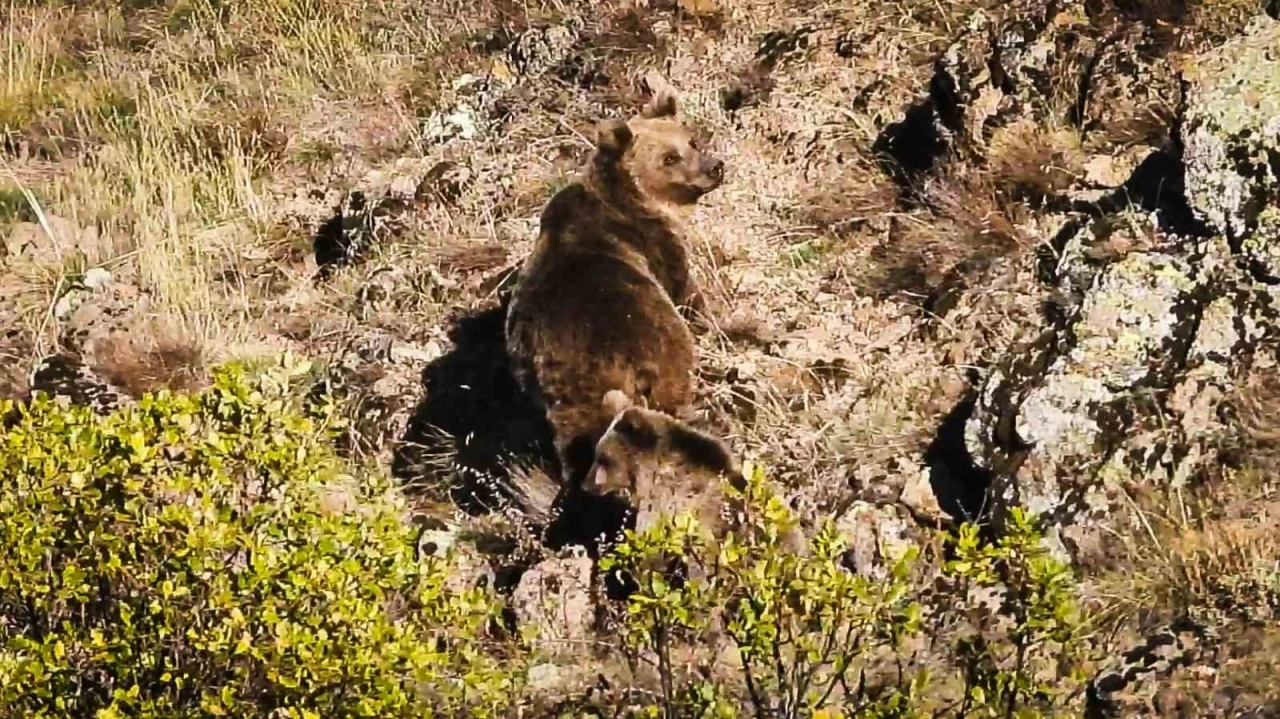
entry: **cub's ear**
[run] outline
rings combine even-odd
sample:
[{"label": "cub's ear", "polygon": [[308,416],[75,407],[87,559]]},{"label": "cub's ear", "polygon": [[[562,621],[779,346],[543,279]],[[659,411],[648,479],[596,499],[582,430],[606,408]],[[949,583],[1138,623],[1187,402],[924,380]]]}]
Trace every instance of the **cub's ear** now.
[{"label": "cub's ear", "polygon": [[651,95],[651,99],[642,110],[641,116],[650,119],[673,117],[677,114],[677,94],[674,88],[657,70],[647,72],[643,79],[643,84]]},{"label": "cub's ear", "polygon": [[697,466],[713,472],[723,473],[731,479],[741,474],[741,465],[723,441],[678,421],[673,421],[669,429],[668,434],[671,450],[680,455],[693,466]]},{"label": "cub's ear", "polygon": [[597,128],[596,148],[599,153],[604,156],[613,157],[621,157],[630,146],[634,138],[632,131],[625,121],[619,120],[608,120],[600,124]]},{"label": "cub's ear", "polygon": [[643,109],[641,115],[646,119],[673,118],[677,113],[677,101],[675,93],[668,88],[657,92]]}]

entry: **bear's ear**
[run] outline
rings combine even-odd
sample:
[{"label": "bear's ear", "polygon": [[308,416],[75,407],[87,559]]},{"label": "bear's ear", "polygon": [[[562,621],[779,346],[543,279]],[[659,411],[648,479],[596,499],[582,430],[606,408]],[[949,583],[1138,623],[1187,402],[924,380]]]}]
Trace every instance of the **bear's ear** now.
[{"label": "bear's ear", "polygon": [[622,390],[616,389],[612,389],[605,393],[602,400],[602,405],[606,413],[611,417],[615,417],[624,410],[632,406],[632,401]]},{"label": "bear's ear", "polygon": [[631,145],[634,137],[632,131],[625,121],[619,120],[608,120],[598,125],[596,143],[597,151],[603,155],[611,157],[621,157]]},{"label": "bear's ear", "polygon": [[677,113],[677,102],[675,93],[667,87],[656,93],[643,109],[641,115],[646,119],[673,118]]},{"label": "bear's ear", "polygon": [[677,110],[677,94],[674,87],[657,70],[650,70],[642,79],[642,83],[645,89],[651,94],[651,98],[640,113],[642,117],[650,119],[675,117]]}]

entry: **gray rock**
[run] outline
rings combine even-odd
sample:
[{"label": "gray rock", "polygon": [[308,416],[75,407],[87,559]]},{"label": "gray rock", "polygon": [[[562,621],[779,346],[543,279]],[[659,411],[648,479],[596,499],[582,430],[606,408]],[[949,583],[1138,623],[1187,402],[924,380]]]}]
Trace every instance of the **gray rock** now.
[{"label": "gray rock", "polygon": [[1273,281],[1280,280],[1280,51],[1280,24],[1261,16],[1246,34],[1191,62],[1184,75],[1187,87],[1183,134],[1188,200],[1199,216],[1222,232],[1253,265],[1255,272]]},{"label": "gray rock", "polygon": [[911,523],[891,507],[879,506],[866,502],[857,501],[836,521],[836,529],[847,544],[844,561],[848,568],[863,576],[887,578],[889,565],[911,544]]},{"label": "gray rock", "polygon": [[579,40],[581,33],[580,23],[576,19],[565,24],[543,28],[531,28],[518,36],[508,49],[508,56],[517,72],[524,77],[538,77],[553,70],[570,57]]},{"label": "gray rock", "polygon": [[29,381],[31,392],[41,392],[76,405],[85,406],[101,414],[107,414],[134,403],[126,392],[113,384],[82,362],[80,358],[67,353],[61,353],[44,358],[38,363]]},{"label": "gray rock", "polygon": [[574,652],[574,647],[592,638],[595,621],[595,605],[592,576],[594,571],[592,560],[586,556],[570,554],[545,560],[526,571],[510,597],[509,603],[521,624],[534,630],[539,643],[553,656],[559,651]]},{"label": "gray rock", "polygon": [[[1070,221],[1051,244],[1057,250],[1042,270],[1061,302],[1053,322],[1039,338],[1016,351],[986,377],[965,432],[966,447],[977,465],[993,477],[992,497],[997,508],[1020,505],[1051,520],[1054,533],[1078,560],[1101,548],[1103,527],[1135,485],[1176,486],[1190,482],[1218,467],[1218,451],[1238,430],[1221,410],[1234,398],[1234,380],[1249,363],[1256,347],[1277,337],[1276,289],[1259,283],[1255,267],[1278,244],[1267,229],[1277,191],[1276,168],[1280,166],[1280,25],[1260,21],[1251,34],[1195,61],[1189,74],[1185,165],[1187,201],[1223,236],[1205,237],[1203,228],[1191,226],[1178,200],[1163,196],[1142,203],[1159,206],[1150,216],[1121,208],[1096,219]],[[1126,186],[1178,187],[1138,169]],[[1253,262],[1254,274],[1241,270],[1240,258]],[[1154,162],[1146,172],[1170,172]]]}]

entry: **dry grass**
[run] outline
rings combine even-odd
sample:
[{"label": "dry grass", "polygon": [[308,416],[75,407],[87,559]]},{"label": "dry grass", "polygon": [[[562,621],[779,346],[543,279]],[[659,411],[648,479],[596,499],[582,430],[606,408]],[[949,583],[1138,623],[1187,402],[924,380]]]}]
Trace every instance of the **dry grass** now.
[{"label": "dry grass", "polygon": [[1,160],[4,174],[19,178],[17,167],[42,158],[57,165],[57,178],[37,188],[51,212],[79,227],[93,227],[101,240],[93,265],[125,262],[137,271],[139,286],[151,295],[157,312],[194,327],[244,323],[250,300],[212,280],[263,238],[273,217],[264,195],[264,180],[288,166],[289,141],[315,95],[324,93],[373,104],[396,90],[415,60],[407,48],[425,52],[440,46],[440,35],[429,26],[402,24],[377,29],[376,17],[409,12],[408,4],[381,3],[358,10],[344,3],[317,2],[161,3],[127,11],[112,3],[13,3],[6,27],[7,52],[0,59],[0,134],[17,154]]},{"label": "dry grass", "polygon": [[1201,486],[1152,490],[1135,497],[1128,530],[1116,535],[1123,548],[1118,570],[1100,577],[1097,586],[1119,617],[1140,610],[1168,618],[1193,607],[1241,599],[1226,596],[1237,583],[1254,582],[1260,586],[1278,581],[1280,569],[1280,497],[1276,493],[1274,467],[1262,467],[1254,462],[1240,470],[1226,470],[1222,476]]},{"label": "dry grass", "polygon": [[1064,191],[1081,180],[1087,156],[1082,147],[1078,131],[1064,126],[1022,120],[993,132],[987,153],[987,170],[1002,189],[1014,195],[1028,197],[1033,200],[1053,196]]},{"label": "dry grass", "polygon": [[1241,394],[1242,421],[1249,434],[1262,450],[1280,450],[1280,391],[1280,379],[1269,372],[1260,371],[1253,373]]},{"label": "dry grass", "polygon": [[100,343],[94,352],[96,363],[106,379],[135,397],[162,388],[185,390],[195,389],[204,383],[207,365],[206,350],[199,338],[190,336],[178,329],[153,328],[134,328],[134,332],[112,334]]}]

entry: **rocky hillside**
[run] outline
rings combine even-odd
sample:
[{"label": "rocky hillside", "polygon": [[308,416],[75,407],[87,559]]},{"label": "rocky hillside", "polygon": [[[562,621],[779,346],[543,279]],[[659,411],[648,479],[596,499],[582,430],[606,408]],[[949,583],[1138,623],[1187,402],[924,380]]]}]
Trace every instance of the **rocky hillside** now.
[{"label": "rocky hillside", "polygon": [[[216,363],[289,351],[317,361],[309,396],[337,398],[352,423],[340,450],[403,481],[421,519],[506,592],[522,620],[585,642],[589,628],[556,624],[585,615],[591,597],[563,589],[589,574],[589,560],[465,539],[510,530],[490,510],[546,460],[547,427],[511,381],[501,350],[502,293],[532,245],[542,204],[584,165],[595,121],[632,114],[646,98],[638,79],[656,68],[681,92],[681,114],[728,167],[725,185],[702,201],[691,229],[699,282],[709,291],[714,331],[699,337],[699,421],[767,468],[806,527],[832,517],[850,545],[850,571],[880,578],[896,550],[926,549],[914,590],[945,605],[934,532],[976,518],[997,534],[1021,507],[1044,519],[1047,546],[1080,577],[1081,599],[1095,621],[1089,679],[1074,706],[1095,716],[1271,716],[1280,711],[1271,679],[1280,669],[1280,532],[1276,532],[1280,382],[1280,6],[1266,0],[761,1],[747,0],[443,3],[236,2],[18,3],[9,7],[0,104],[0,398],[44,390],[110,410],[159,387],[200,388]],[[574,655],[547,662],[542,680],[567,693]],[[534,598],[549,580],[569,608],[538,609]]]}]

